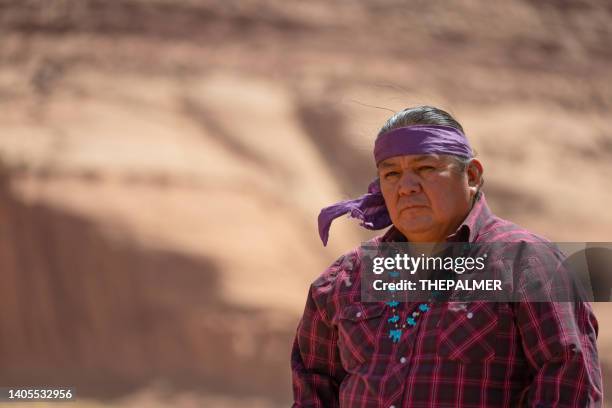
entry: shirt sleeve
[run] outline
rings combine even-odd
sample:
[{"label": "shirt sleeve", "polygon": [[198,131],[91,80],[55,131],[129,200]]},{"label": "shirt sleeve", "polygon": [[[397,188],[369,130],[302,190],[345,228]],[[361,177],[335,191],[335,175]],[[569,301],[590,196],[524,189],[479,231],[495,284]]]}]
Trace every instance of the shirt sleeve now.
[{"label": "shirt sleeve", "polygon": [[294,398],[293,408],[312,407],[331,408],[339,406],[339,386],[346,374],[340,360],[337,343],[338,336],[337,331],[331,324],[324,311],[318,307],[313,298],[313,286],[311,286],[303,315],[299,323],[293,345],[291,359],[292,379]]},{"label": "shirt sleeve", "polygon": [[[598,324],[589,302],[576,300],[560,302],[553,301],[545,302],[534,302],[530,301],[515,303],[515,316],[521,336],[522,347],[532,369],[532,382],[523,395],[524,406],[533,407],[602,407],[602,382],[596,342],[598,331]],[[552,270],[546,270],[546,262],[542,263],[541,259],[535,257],[527,260],[526,264],[529,272],[524,275],[524,279],[534,280],[555,279],[550,274]]]}]

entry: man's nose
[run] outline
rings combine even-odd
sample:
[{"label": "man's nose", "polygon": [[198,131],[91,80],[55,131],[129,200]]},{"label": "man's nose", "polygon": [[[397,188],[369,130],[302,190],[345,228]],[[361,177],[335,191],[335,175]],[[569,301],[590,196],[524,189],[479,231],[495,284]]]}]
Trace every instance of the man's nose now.
[{"label": "man's nose", "polygon": [[417,175],[411,172],[404,171],[400,179],[399,184],[399,189],[398,193],[401,195],[406,195],[422,191],[422,187],[420,181]]}]

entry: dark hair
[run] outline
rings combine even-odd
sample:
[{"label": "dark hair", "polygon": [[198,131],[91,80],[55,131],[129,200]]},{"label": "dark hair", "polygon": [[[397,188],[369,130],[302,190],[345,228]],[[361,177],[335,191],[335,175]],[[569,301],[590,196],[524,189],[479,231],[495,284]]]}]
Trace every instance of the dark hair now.
[{"label": "dark hair", "polygon": [[[457,129],[464,133],[463,127],[454,117],[447,112],[441,109],[435,107],[424,105],[405,109],[396,113],[390,118],[385,123],[378,133],[377,138],[390,130],[411,125],[424,124],[449,126]],[[464,171],[470,159],[457,156],[455,161],[459,171]]]},{"label": "dark hair", "polygon": [[464,133],[464,131],[460,123],[447,112],[441,109],[434,107],[425,105],[416,107],[408,108],[396,113],[390,118],[387,121],[380,130],[376,138],[393,129],[406,126],[419,124],[440,125],[450,126],[459,130]]}]

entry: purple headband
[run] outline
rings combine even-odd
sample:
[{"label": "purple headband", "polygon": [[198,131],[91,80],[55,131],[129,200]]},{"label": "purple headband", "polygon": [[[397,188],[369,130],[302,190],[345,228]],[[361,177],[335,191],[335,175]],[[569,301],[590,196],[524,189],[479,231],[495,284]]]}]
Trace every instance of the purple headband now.
[{"label": "purple headband", "polygon": [[[472,150],[464,134],[459,130],[450,126],[434,125],[412,125],[391,130],[378,137],[375,143],[374,156],[377,165],[382,161],[393,156],[420,154],[445,154],[469,158],[473,157]],[[361,220],[360,225],[368,229],[375,230],[386,228],[392,224],[380,187],[379,178],[370,183],[366,194],[356,199],[342,201],[322,209],[318,218],[319,235],[324,245],[327,245],[331,224],[334,219],[348,213],[350,217]]]}]

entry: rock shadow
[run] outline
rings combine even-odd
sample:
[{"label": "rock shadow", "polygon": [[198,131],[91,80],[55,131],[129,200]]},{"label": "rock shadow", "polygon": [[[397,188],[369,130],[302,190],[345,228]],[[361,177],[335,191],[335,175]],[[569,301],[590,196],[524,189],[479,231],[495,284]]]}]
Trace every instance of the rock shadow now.
[{"label": "rock shadow", "polygon": [[[212,259],[187,255],[163,249],[146,249],[132,241],[119,230],[104,230],[88,220],[46,205],[23,203],[12,194],[8,181],[0,172],[0,279],[0,357],[2,364],[0,383],[4,386],[75,386],[79,397],[106,401],[122,397],[153,383],[163,383],[170,391],[189,391],[246,397],[262,397],[286,405],[291,395],[289,356],[295,325],[276,325],[265,310],[241,307],[220,297],[222,270]],[[293,315],[285,320],[298,322]]]}]

